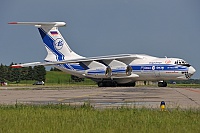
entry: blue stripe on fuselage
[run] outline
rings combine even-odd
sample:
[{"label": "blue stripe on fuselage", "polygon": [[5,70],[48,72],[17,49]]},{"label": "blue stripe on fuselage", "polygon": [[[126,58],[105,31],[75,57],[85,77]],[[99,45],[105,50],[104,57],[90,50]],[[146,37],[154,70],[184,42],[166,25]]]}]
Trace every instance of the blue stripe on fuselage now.
[{"label": "blue stripe on fuselage", "polygon": [[[131,66],[134,72],[135,71],[187,71],[188,69],[187,67],[178,65],[172,65],[160,64],[156,65],[155,63],[154,65],[144,64],[140,65],[142,64],[138,65],[133,65]],[[87,69],[82,67],[82,65],[78,64],[64,64],[66,65],[62,65],[67,69],[72,69],[72,68],[78,71],[82,70],[86,70],[89,69],[88,67]],[[125,70],[121,69],[113,69],[112,72],[117,72],[121,73],[126,71]],[[89,73],[101,73],[104,71],[100,70],[98,71],[99,70],[94,70]]]},{"label": "blue stripe on fuselage", "polygon": [[164,64],[153,64],[155,65],[147,64],[143,64],[141,65],[141,64],[139,65],[131,66],[133,70],[134,71],[147,70],[152,71],[152,70],[156,71],[154,70],[165,71],[186,71],[189,69],[185,66],[176,65],[168,64],[170,65]]}]

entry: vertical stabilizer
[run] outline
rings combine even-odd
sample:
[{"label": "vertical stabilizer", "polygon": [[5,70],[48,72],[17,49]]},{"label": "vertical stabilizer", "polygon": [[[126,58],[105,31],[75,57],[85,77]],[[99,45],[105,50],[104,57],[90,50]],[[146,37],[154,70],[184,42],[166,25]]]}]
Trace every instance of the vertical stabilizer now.
[{"label": "vertical stabilizer", "polygon": [[44,43],[47,51],[47,57],[44,59],[47,61],[56,61],[67,60],[79,58],[83,57],[79,55],[72,51],[65,40],[60,33],[58,29],[58,27],[66,26],[66,23],[64,22],[12,22],[8,24],[18,24],[29,25],[33,25],[37,27]]}]

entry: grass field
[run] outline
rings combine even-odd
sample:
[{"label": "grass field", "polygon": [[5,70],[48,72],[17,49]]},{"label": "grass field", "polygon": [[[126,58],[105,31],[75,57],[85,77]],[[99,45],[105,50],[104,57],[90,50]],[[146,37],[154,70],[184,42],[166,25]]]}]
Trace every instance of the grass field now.
[{"label": "grass field", "polygon": [[169,112],[149,109],[130,109],[126,108],[112,109],[96,110],[91,107],[87,105],[80,107],[75,107],[64,105],[46,105],[32,106],[18,105],[8,106],[2,105],[0,108],[0,132],[4,133],[8,133],[12,132],[17,133],[35,133],[41,132],[56,133],[54,132],[63,133],[81,133],[79,132],[86,133],[100,133],[104,132],[113,133],[128,133],[132,132],[139,133],[143,132],[148,133],[153,133],[160,132],[167,133],[171,132],[182,133],[196,133],[200,132],[200,110],[181,110],[175,109]]},{"label": "grass field", "polygon": [[[162,111],[153,109],[139,108],[129,108],[107,109],[102,109],[100,110],[92,108],[89,104],[84,105],[86,106],[76,107],[59,104],[59,105],[17,105],[0,105],[0,133],[41,133],[58,133],[91,133],[103,133],[101,132],[110,133],[143,133],[141,132],[150,133],[156,133],[160,132],[165,133],[173,132],[180,133],[200,133],[200,110],[185,110],[175,109],[168,111]],[[73,82],[68,74],[61,72],[47,72],[45,86],[64,86],[63,88],[67,88],[65,86],[81,85],[94,85],[96,84],[92,81],[86,78],[84,82],[77,83]],[[200,88],[199,84],[178,84],[174,85],[169,85],[169,87],[193,87]],[[19,85],[25,86],[24,85],[28,86],[32,85],[34,81],[21,81]],[[14,83],[8,85],[16,85]]]},{"label": "grass field", "polygon": [[63,85],[61,84],[66,85],[67,83],[67,85],[71,84],[84,85],[95,85],[95,82],[91,81],[93,80],[88,79],[84,79],[84,81],[80,82],[76,82],[72,80],[71,79],[71,75],[64,73],[66,72],[56,71],[48,71],[46,75],[46,84],[54,84]]}]

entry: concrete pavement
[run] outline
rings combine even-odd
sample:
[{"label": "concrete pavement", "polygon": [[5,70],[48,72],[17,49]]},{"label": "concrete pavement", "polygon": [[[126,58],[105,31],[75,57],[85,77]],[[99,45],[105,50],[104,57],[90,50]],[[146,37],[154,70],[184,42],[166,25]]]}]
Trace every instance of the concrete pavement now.
[{"label": "concrete pavement", "polygon": [[176,107],[183,108],[200,108],[200,88],[173,88],[143,87],[108,87],[104,88],[94,87],[78,87],[56,88],[51,87],[50,89],[47,87],[24,87],[16,89],[16,87],[0,87],[0,104],[14,104],[18,103],[27,104],[48,104],[50,103],[55,104],[60,103],[74,105],[81,105],[85,103],[89,103],[96,108],[109,108],[125,106],[132,107],[140,107],[155,108],[159,108],[161,100],[166,102],[166,108],[178,108]]}]

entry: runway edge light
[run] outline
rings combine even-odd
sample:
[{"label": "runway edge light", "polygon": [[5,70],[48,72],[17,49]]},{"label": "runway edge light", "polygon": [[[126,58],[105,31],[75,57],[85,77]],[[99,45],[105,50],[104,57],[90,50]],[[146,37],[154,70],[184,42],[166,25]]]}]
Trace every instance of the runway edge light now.
[{"label": "runway edge light", "polygon": [[165,102],[163,101],[161,101],[160,105],[161,111],[164,111],[165,109]]}]

